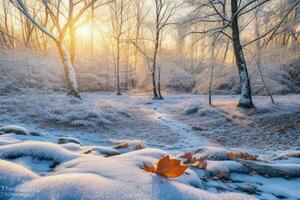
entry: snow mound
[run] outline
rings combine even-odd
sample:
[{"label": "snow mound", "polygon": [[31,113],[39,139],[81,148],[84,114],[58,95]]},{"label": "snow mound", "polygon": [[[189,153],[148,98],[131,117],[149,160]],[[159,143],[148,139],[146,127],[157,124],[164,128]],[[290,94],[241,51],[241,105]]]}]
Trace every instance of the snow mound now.
[{"label": "snow mound", "polygon": [[[44,177],[24,184],[19,186],[16,190],[25,191],[34,188],[33,193],[27,196],[22,196],[22,199],[30,199],[34,200],[39,199],[48,200],[46,199],[65,200],[73,199],[71,200],[88,199],[111,199],[112,192],[118,192],[113,188],[118,188],[118,182],[109,179],[93,174],[88,174],[68,174],[52,176]],[[14,199],[20,199],[17,197],[13,198]]]},{"label": "snow mound", "polygon": [[36,158],[48,160],[53,160],[54,162],[61,163],[75,158],[79,156],[79,154],[74,153],[56,144],[45,142],[28,141],[24,142],[2,146],[0,146],[0,158],[3,159],[12,159],[25,156],[30,156]]},{"label": "snow mound", "polygon": [[21,141],[10,137],[8,136],[10,135],[0,135],[0,146],[10,144],[16,143]]},{"label": "snow mound", "polygon": [[[198,199],[256,199],[250,196],[235,193],[221,194],[213,194],[199,189],[202,185],[201,180],[196,173],[190,172],[181,176],[180,178],[172,179],[168,179],[155,174],[146,172],[139,167],[145,162],[154,162],[167,152],[156,149],[145,149],[107,158],[91,155],[86,155],[59,165],[51,176],[32,181],[24,184],[19,187],[20,191],[35,187],[38,194],[27,199],[34,199],[39,196],[49,200],[49,194],[53,194],[52,197],[59,199],[110,199],[114,200],[121,199],[179,199],[177,200],[185,199],[187,200]],[[73,193],[70,191],[77,191]],[[56,194],[62,194],[59,196]]]},{"label": "snow mound", "polygon": [[[247,195],[236,193],[226,193],[216,194],[204,191],[203,183],[201,179],[195,171],[188,169],[186,173],[179,177],[172,179],[168,179],[157,174],[144,171],[141,167],[146,163],[154,164],[163,156],[169,154],[162,150],[149,148],[109,157],[104,157],[90,153],[84,155],[82,151],[93,149],[102,155],[106,152],[113,153],[119,151],[108,147],[94,146],[81,146],[75,143],[69,143],[60,145],[47,142],[40,142],[26,141],[14,144],[8,144],[0,147],[0,158],[7,159],[16,163],[0,160],[0,183],[10,188],[10,192],[6,191],[2,191],[7,199],[30,199],[34,200],[39,199],[48,200],[46,199],[66,200],[71,199],[75,200],[84,199],[106,199],[113,200],[126,199],[130,200],[141,199],[191,200],[195,199],[205,199],[209,200],[218,199],[222,200],[225,199],[256,199]],[[51,168],[52,162],[49,161],[54,161],[60,164]]]},{"label": "snow mound", "polygon": [[4,133],[14,133],[18,135],[29,135],[29,131],[25,128],[21,126],[15,125],[7,125],[0,128],[0,134],[1,132]]},{"label": "snow mound", "polygon": [[195,155],[196,157],[200,157],[204,158],[208,160],[228,160],[228,154],[226,149],[220,147],[208,146],[201,146],[203,147],[199,147],[195,152],[196,153]]},{"label": "snow mound", "polygon": [[[38,175],[20,165],[9,162],[4,160],[0,160],[0,188],[5,186],[6,187],[10,188],[23,183],[27,181],[29,181],[39,177]],[[1,188],[0,190],[0,195],[1,193]]]},{"label": "snow mound", "polygon": [[92,151],[90,152],[94,155],[96,155],[113,156],[121,154],[121,152],[119,152],[119,151],[115,149],[110,147],[98,146],[87,146],[87,151]]},{"label": "snow mound", "polygon": [[81,143],[77,138],[71,137],[62,137],[58,138],[57,144],[58,143],[59,144],[74,143],[81,145]]},{"label": "snow mound", "polygon": [[74,143],[65,143],[67,144],[63,144],[59,145],[70,151],[77,152],[85,151],[87,148],[78,144]]},{"label": "snow mound", "polygon": [[191,106],[193,107],[186,108],[183,113],[185,115],[190,115],[198,112],[199,108],[199,106]]},{"label": "snow mound", "polygon": [[[16,189],[21,190],[27,190],[33,188],[35,188],[33,193],[29,196],[21,198],[24,199],[30,199],[34,200],[39,199],[48,200],[46,199],[66,200],[70,199],[75,200],[83,199],[90,200],[98,199],[96,200],[133,200],[138,199],[153,200],[157,199],[172,200],[197,200],[201,199],[206,200],[220,199],[225,200],[241,200],[246,199],[244,200],[256,199],[246,195],[230,193],[216,195],[178,183],[167,180],[163,180],[163,182],[157,178],[145,175],[142,178],[142,182],[138,176],[134,183],[128,183],[110,179],[97,175],[84,173],[86,174],[70,174],[51,176],[38,179],[21,185]],[[19,198],[11,198],[15,200]]]}]

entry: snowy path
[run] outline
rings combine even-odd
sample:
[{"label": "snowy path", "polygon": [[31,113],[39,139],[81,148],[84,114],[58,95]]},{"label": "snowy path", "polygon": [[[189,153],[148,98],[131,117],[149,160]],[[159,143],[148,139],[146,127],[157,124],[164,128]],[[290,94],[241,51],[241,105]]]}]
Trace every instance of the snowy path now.
[{"label": "snowy path", "polygon": [[[18,139],[24,140],[29,139],[41,141],[49,141],[56,142],[58,138],[63,136],[76,137],[85,145],[100,145],[111,146],[110,139],[123,140],[145,140],[146,146],[159,148],[175,154],[185,151],[189,151],[203,145],[209,144],[209,141],[199,134],[199,132],[193,130],[191,126],[185,122],[175,119],[175,116],[169,114],[163,107],[169,103],[169,100],[159,101],[152,101],[150,96],[142,95],[132,95],[116,96],[112,94],[85,93],[81,102],[71,99],[66,98],[65,94],[52,94],[48,95],[40,94],[33,94],[29,102],[27,94],[16,96],[6,97],[0,100],[2,108],[3,118],[0,125],[14,124],[24,126],[30,130],[43,133],[44,137],[37,137],[27,138],[23,136],[14,136]],[[107,124],[105,120],[111,120]],[[84,125],[77,125],[78,123]]]},{"label": "snowy path", "polygon": [[[191,126],[183,122],[181,122],[172,118],[173,117],[168,114],[164,113],[162,109],[152,109],[154,108],[149,106],[141,109],[145,112],[149,112],[155,122],[158,126],[162,126],[167,127],[169,132],[165,135],[161,135],[161,137],[172,137],[172,135],[176,134],[180,137],[179,138],[176,143],[170,144],[169,143],[167,147],[161,146],[162,149],[167,150],[173,153],[179,153],[183,151],[190,151],[202,145],[207,145],[211,143],[205,138],[199,135],[197,132],[193,130]],[[151,146],[155,146],[155,141],[154,143],[150,144]]]},{"label": "snowy path", "polygon": [[[109,139],[136,140],[144,140],[149,147],[155,147],[174,152],[185,151],[210,142],[217,143],[230,148],[238,147],[265,151],[282,150],[299,147],[300,141],[300,136],[295,127],[300,127],[300,96],[298,95],[276,97],[277,105],[268,104],[268,97],[256,97],[255,99],[258,109],[247,113],[236,108],[236,96],[217,96],[212,100],[217,107],[208,107],[206,96],[198,95],[168,95],[164,101],[152,101],[151,96],[132,94],[127,94],[123,96],[117,96],[113,94],[93,93],[84,93],[82,101],[70,98],[63,93],[52,93],[48,94],[32,92],[1,97],[0,102],[1,125],[14,124],[21,125],[35,131],[48,132],[47,138],[41,138],[37,140],[49,140],[54,141],[61,136],[71,136],[79,138],[86,145],[110,145]],[[198,112],[191,115],[183,115],[185,109],[199,106]],[[196,131],[191,128],[191,124],[203,127],[204,131]]]}]

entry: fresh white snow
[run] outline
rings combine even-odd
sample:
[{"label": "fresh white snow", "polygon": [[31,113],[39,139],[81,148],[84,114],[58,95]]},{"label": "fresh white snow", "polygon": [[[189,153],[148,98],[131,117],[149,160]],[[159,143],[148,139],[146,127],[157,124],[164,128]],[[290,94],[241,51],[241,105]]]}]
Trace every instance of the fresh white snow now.
[{"label": "fresh white snow", "polygon": [[[299,177],[268,177],[254,173],[240,160],[229,160],[228,154],[229,150],[240,150],[258,156],[258,163],[272,166],[275,170],[283,168],[288,172],[299,168],[300,160],[297,150],[294,145],[286,145],[286,150],[273,145],[271,150],[267,151],[262,150],[259,144],[255,146],[247,145],[238,142],[245,136],[239,135],[232,137],[233,146],[228,139],[222,145],[219,140],[214,140],[204,134],[219,134],[232,130],[229,125],[234,126],[238,124],[248,125],[247,121],[259,117],[264,120],[282,113],[297,114],[299,96],[293,96],[279,97],[278,105],[273,106],[265,102],[267,98],[260,97],[255,99],[258,109],[248,115],[230,105],[236,104],[237,97],[214,97],[215,107],[208,107],[205,98],[193,95],[186,97],[179,95],[171,95],[164,101],[150,101],[148,96],[140,95],[132,95],[117,97],[110,94],[84,93],[82,101],[67,96],[61,93],[51,93],[43,94],[29,90],[28,92],[3,96],[0,100],[1,112],[1,125],[11,130],[0,133],[0,195],[5,199],[56,199],[60,200],[73,199],[152,199],[255,199],[297,199],[299,195],[300,181]],[[140,169],[145,164],[150,165],[156,163],[163,155],[179,156],[186,152],[190,152],[196,157],[207,159],[207,166],[206,170],[191,167],[181,177],[169,179]],[[186,109],[197,106],[197,110],[186,113]],[[200,129],[193,129],[194,124],[197,119]],[[238,127],[239,131],[245,131],[244,127]],[[17,134],[20,130],[29,134]],[[287,134],[292,134],[291,130],[287,128]],[[275,139],[282,136],[274,134]],[[31,101],[26,100],[30,94]]]}]

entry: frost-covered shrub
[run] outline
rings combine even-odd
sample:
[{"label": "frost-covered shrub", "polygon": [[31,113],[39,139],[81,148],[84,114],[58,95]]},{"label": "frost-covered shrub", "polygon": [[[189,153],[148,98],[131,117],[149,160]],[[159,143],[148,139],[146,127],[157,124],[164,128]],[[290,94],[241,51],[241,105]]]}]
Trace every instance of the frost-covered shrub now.
[{"label": "frost-covered shrub", "polygon": [[190,91],[193,89],[196,83],[196,81],[194,75],[182,69],[175,69],[171,71],[167,79],[166,87],[169,88],[174,89],[177,91],[186,91],[184,92]]},{"label": "frost-covered shrub", "polygon": [[[44,54],[27,49],[0,49],[0,94],[5,94],[12,91],[22,90],[25,88],[32,88],[40,90],[55,91],[64,89],[64,76],[63,67],[59,58],[58,57],[56,52],[48,52]],[[99,59],[91,59],[76,57],[76,61],[74,66],[78,81],[79,91],[94,91],[113,90],[115,82],[113,80],[114,73],[111,71],[106,71],[102,69],[111,65]]]},{"label": "frost-covered shrub", "polygon": [[8,92],[16,90],[21,90],[25,88],[32,88],[46,90],[57,90],[63,88],[63,73],[61,65],[58,59],[44,56],[40,53],[35,52],[25,49],[18,50],[4,49],[6,50],[0,49],[0,94],[8,93]]},{"label": "frost-covered shrub", "polygon": [[[296,92],[300,92],[300,73],[299,56],[294,52],[299,52],[299,50],[284,48],[282,49],[269,49],[262,53],[261,58],[262,64],[261,62],[260,70],[252,56],[246,54],[247,60],[248,71],[250,78],[252,90],[253,94],[262,95],[267,95],[266,87],[263,83],[260,72],[261,71],[263,77],[266,85],[272,94],[283,94]],[[234,63],[230,64],[223,64],[218,63],[214,67],[212,86],[213,94],[239,94],[240,88],[238,70]],[[196,86],[195,86],[193,91],[196,93],[208,93],[210,80],[211,70],[210,64],[205,64],[199,68],[203,69],[198,73]]]},{"label": "frost-covered shrub", "polygon": [[[238,93],[239,89],[239,83],[238,78],[237,69],[231,66],[216,65],[214,68],[212,87],[213,92],[217,94],[234,94]],[[210,78],[211,74],[211,70],[209,66],[207,65],[201,67],[204,69],[200,71],[200,72],[197,76],[197,82],[193,90],[196,93],[208,93],[209,89]]]}]

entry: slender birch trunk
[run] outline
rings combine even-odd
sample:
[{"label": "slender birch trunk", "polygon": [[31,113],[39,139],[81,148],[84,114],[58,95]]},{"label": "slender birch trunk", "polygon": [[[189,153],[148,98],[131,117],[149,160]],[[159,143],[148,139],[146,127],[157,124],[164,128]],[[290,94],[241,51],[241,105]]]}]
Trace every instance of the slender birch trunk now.
[{"label": "slender birch trunk", "polygon": [[78,98],[81,98],[78,91],[77,82],[75,73],[72,62],[71,61],[69,53],[66,50],[62,42],[56,42],[59,53],[64,69],[65,79],[65,83],[68,90],[68,94],[74,96]]},{"label": "slender birch trunk", "polygon": [[157,55],[159,44],[159,32],[157,27],[156,35],[154,51],[153,57],[152,70],[152,77],[153,91],[153,95],[154,95],[153,99],[156,100],[160,99],[160,98],[157,92],[156,79],[156,75]]}]

